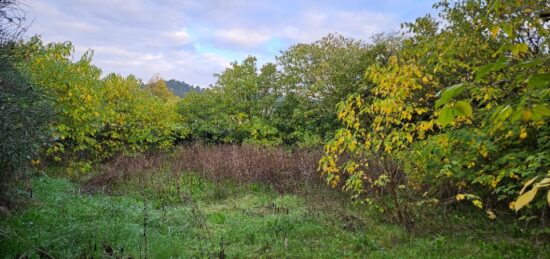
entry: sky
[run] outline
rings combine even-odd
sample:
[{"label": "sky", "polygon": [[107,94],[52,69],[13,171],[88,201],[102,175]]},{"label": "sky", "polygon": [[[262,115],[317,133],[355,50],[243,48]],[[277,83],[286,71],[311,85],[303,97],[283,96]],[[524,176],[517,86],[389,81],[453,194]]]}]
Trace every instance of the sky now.
[{"label": "sky", "polygon": [[75,60],[88,49],[94,50],[93,64],[101,68],[104,74],[115,72],[125,76],[133,74],[147,82],[156,72],[166,79],[175,79],[204,87],[215,83],[214,73],[220,73],[234,61],[241,61],[249,55],[256,56],[259,64],[274,62],[277,55],[294,44],[315,42],[330,33],[338,33],[351,38],[367,40],[376,33],[399,31],[401,22],[411,21],[432,11],[433,0],[286,0],[272,1],[250,0],[51,0],[24,0],[27,11],[27,20],[31,23],[27,37],[37,34],[46,42],[58,42],[71,41],[75,47]]}]

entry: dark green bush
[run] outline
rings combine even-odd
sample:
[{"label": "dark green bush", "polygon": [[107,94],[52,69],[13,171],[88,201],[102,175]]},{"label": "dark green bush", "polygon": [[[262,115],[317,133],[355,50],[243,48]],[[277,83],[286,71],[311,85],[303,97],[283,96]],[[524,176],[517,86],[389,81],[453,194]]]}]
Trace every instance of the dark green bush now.
[{"label": "dark green bush", "polygon": [[49,101],[39,89],[31,84],[28,77],[22,71],[28,51],[20,41],[20,36],[24,31],[22,14],[18,8],[17,1],[5,0],[0,0],[0,122],[0,183],[3,190],[8,182],[22,175],[25,169],[36,156],[42,144],[46,140],[47,124],[52,115]]}]

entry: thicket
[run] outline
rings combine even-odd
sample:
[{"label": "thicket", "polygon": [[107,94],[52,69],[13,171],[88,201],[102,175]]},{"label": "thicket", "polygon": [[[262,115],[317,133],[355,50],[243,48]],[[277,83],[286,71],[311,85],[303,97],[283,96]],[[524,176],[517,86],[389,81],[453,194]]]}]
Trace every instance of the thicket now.
[{"label": "thicket", "polygon": [[53,160],[68,163],[71,172],[85,172],[90,170],[93,162],[99,162],[112,157],[116,154],[143,152],[149,150],[165,150],[171,148],[176,140],[186,135],[186,130],[175,109],[176,98],[167,88],[163,79],[154,77],[144,88],[142,81],[131,75],[126,78],[116,74],[110,74],[101,79],[101,70],[91,64],[92,52],[88,51],[80,59],[73,61],[72,56],[74,49],[71,43],[54,43],[44,44],[39,38],[35,37],[25,43],[24,48],[31,50],[32,55],[26,63],[26,73],[30,74],[32,82],[41,88],[54,101],[53,109],[57,114],[49,123],[50,141],[46,152]]},{"label": "thicket", "polygon": [[25,60],[27,52],[19,47],[22,43],[21,36],[26,29],[25,24],[24,13],[16,1],[8,0],[0,0],[0,114],[1,118],[0,125],[0,196],[7,189],[14,179],[22,177],[43,146],[47,136],[46,125],[52,116],[50,100],[40,88],[33,85],[27,74],[21,72],[21,65]]},{"label": "thicket", "polygon": [[[371,203],[393,212],[397,220],[405,225],[409,208],[415,204],[440,203],[446,200],[468,200],[475,206],[485,210],[490,218],[496,217],[495,209],[506,207],[523,213],[521,219],[547,219],[550,193],[546,191],[550,185],[549,134],[548,119],[550,115],[549,100],[549,65],[548,24],[544,14],[550,5],[544,1],[463,1],[455,3],[443,2],[436,5],[440,11],[438,20],[428,15],[402,26],[409,36],[401,41],[399,50],[386,61],[369,66],[364,74],[369,86],[365,90],[349,95],[346,100],[338,105],[338,117],[344,125],[327,144],[320,166],[329,184],[342,182],[342,175],[346,176],[344,189],[353,192],[358,201]],[[373,163],[380,170],[372,170]]]}]

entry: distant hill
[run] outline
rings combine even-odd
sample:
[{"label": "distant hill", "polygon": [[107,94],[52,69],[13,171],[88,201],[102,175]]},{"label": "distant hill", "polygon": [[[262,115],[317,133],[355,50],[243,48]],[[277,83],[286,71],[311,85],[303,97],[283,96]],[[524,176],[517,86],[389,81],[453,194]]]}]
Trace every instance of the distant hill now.
[{"label": "distant hill", "polygon": [[176,95],[180,97],[183,97],[187,92],[194,91],[202,91],[202,89],[198,86],[194,86],[186,83],[182,81],[174,80],[176,79],[170,79],[172,80],[167,80],[166,83],[167,87]]}]

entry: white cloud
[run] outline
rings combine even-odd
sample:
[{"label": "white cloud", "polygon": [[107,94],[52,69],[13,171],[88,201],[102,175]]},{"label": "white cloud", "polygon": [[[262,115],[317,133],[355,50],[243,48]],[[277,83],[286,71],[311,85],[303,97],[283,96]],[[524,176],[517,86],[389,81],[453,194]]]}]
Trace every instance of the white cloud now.
[{"label": "white cloud", "polygon": [[167,35],[170,39],[174,41],[178,44],[184,45],[190,43],[192,39],[188,32],[184,29],[180,29],[182,30],[173,31],[167,34]]},{"label": "white cloud", "polygon": [[91,32],[99,32],[100,28],[99,27],[89,23],[80,21],[59,21],[54,23],[55,25],[60,27],[66,30],[71,30],[90,33]]},{"label": "white cloud", "polygon": [[211,53],[201,54],[185,51],[171,51],[159,53],[143,53],[139,51],[130,51],[120,47],[90,46],[86,48],[79,47],[76,51],[81,53],[88,49],[94,49],[94,59],[93,63],[99,67],[106,73],[114,72],[124,75],[132,74],[137,75],[146,81],[149,77],[158,72],[163,77],[167,79],[175,78],[192,84],[204,86],[214,83],[212,75],[217,72],[221,71],[231,63],[223,57]]},{"label": "white cloud", "polygon": [[295,42],[312,42],[320,39],[330,33],[338,33],[348,37],[363,39],[367,39],[371,36],[377,33],[394,31],[399,29],[399,22],[394,15],[364,11],[341,11],[339,12],[333,12],[329,14],[319,12],[315,13],[311,12],[303,13],[301,23],[293,24],[287,26],[283,28],[281,34]]},{"label": "white cloud", "polygon": [[231,43],[235,44],[239,46],[248,48],[252,47],[256,47],[264,43],[269,40],[272,36],[272,34],[264,33],[255,30],[242,28],[236,28],[232,29],[217,31],[215,35],[218,39]]},{"label": "white cloud", "polygon": [[[398,30],[400,19],[397,15],[371,8],[361,0],[336,2],[325,0],[290,0],[268,1],[224,0],[206,0],[202,1],[182,0],[29,0],[28,20],[34,20],[29,32],[43,35],[44,41],[72,41],[79,55],[86,49],[94,49],[94,63],[107,73],[114,72],[126,75],[131,73],[145,80],[158,71],[164,78],[172,78],[204,86],[214,83],[213,74],[221,72],[230,62],[250,54],[265,62],[271,61],[278,48],[284,48],[299,42],[309,43],[320,39],[330,33],[337,32],[345,36],[366,39],[376,33]],[[399,8],[394,12],[402,12]]]}]

